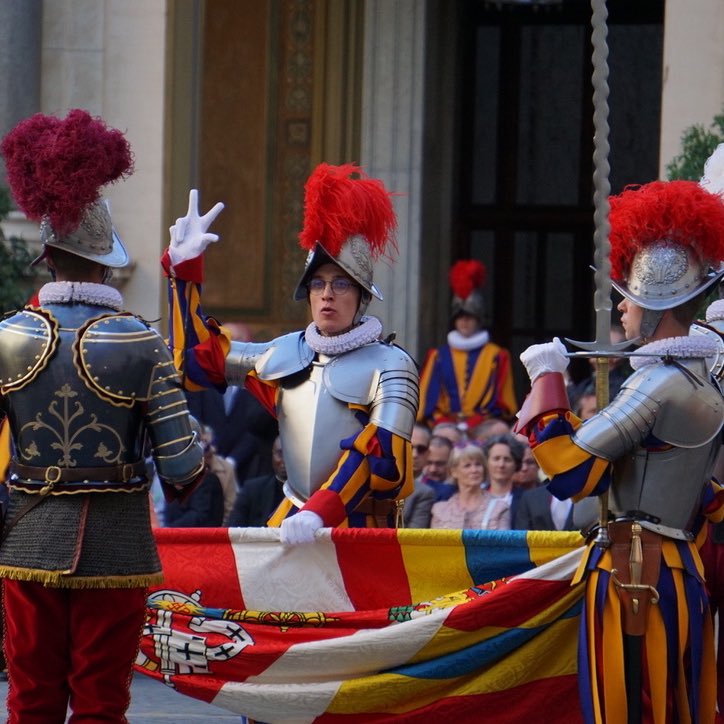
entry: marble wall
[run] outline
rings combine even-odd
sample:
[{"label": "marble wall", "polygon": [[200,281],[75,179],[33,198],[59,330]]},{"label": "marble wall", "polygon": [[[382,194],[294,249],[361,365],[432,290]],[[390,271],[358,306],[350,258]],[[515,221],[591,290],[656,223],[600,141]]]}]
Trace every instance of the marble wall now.
[{"label": "marble wall", "polygon": [[104,118],[107,123],[125,132],[135,154],[135,173],[128,179],[107,189],[115,225],[129,251],[133,264],[132,270],[120,284],[128,309],[152,320],[161,317],[162,293],[158,259],[167,239],[169,219],[163,218],[163,192],[166,23],[166,0],[44,0],[42,16],[41,84],[41,110],[46,113],[64,115],[70,108],[81,107]]},{"label": "marble wall", "polygon": [[681,152],[680,138],[684,130],[695,123],[708,128],[716,114],[724,113],[724,3],[720,0],[697,0],[694,13],[690,0],[666,0],[663,71],[660,160],[660,178],[665,178],[666,165]]}]

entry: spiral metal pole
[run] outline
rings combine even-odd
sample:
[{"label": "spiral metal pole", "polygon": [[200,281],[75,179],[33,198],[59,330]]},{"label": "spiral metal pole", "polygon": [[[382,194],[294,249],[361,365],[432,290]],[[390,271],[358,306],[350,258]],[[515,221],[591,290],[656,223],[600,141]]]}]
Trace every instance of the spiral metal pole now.
[{"label": "spiral metal pole", "polygon": [[[594,307],[596,314],[596,341],[599,349],[607,349],[610,344],[611,285],[610,271],[609,208],[610,182],[608,104],[609,87],[608,81],[607,9],[605,0],[591,0],[592,14],[592,66],[594,145],[593,159],[594,243],[595,288]],[[599,411],[609,403],[608,358],[600,357],[596,361],[596,385],[597,407]],[[606,547],[610,543],[607,530],[608,516],[608,491],[600,496],[599,528],[596,543]]]}]

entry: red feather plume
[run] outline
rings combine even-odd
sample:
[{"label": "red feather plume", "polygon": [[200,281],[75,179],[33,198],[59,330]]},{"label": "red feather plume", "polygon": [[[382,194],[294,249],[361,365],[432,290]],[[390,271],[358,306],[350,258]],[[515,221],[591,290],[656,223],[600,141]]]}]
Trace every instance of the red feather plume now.
[{"label": "red feather plume", "polygon": [[62,235],[77,228],[87,207],[99,199],[101,187],[133,173],[133,159],[130,147],[122,132],[108,127],[101,119],[92,117],[86,110],[73,109],[64,120],[39,113],[19,123],[0,143],[0,150],[6,161],[7,177],[13,197],[18,205],[29,218],[38,221],[47,216],[55,232]]},{"label": "red feather plume", "polygon": [[352,163],[338,166],[322,163],[312,172],[305,185],[304,222],[299,238],[302,249],[313,250],[318,242],[334,257],[338,255],[344,243],[351,237],[357,235],[364,237],[375,260],[388,251],[388,246],[397,251],[395,235],[397,222],[391,199],[392,194],[387,191],[381,180],[368,177],[361,168]]},{"label": "red feather plume", "polygon": [[610,199],[611,277],[618,281],[625,281],[628,276],[633,258],[638,251],[654,241],[668,239],[693,249],[702,261],[716,267],[724,257],[724,199],[707,191],[694,181],[656,181],[637,187],[630,187]]},{"label": "red feather plume", "polygon": [[471,259],[457,261],[451,268],[449,274],[449,282],[454,295],[462,299],[466,299],[474,289],[482,287],[486,280],[486,268],[484,264],[478,260]]}]

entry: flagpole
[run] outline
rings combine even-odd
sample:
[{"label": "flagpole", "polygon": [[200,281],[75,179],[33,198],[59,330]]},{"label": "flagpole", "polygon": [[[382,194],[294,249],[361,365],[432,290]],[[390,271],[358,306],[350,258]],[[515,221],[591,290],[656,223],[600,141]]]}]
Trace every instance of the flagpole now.
[{"label": "flagpole", "polygon": [[[627,346],[629,342],[613,344],[610,338],[611,310],[611,284],[609,204],[610,186],[608,103],[609,86],[608,81],[607,9],[605,0],[591,0],[592,16],[592,66],[594,145],[593,161],[594,243],[595,288],[594,305],[596,316],[596,340],[591,343],[576,343],[580,348],[600,353],[596,358],[596,391],[597,409],[601,410],[609,404],[609,358],[605,354]],[[624,668],[628,724],[639,724],[641,720],[641,696],[642,674],[640,662],[641,656],[642,637],[624,634]],[[607,548],[610,544],[608,529],[608,490],[599,496],[599,526],[595,545]]]}]

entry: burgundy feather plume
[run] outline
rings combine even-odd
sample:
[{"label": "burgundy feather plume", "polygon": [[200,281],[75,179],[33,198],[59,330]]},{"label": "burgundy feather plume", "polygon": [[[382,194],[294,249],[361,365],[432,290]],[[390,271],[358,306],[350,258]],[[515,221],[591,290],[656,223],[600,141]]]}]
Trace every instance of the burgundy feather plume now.
[{"label": "burgundy feather plume", "polygon": [[366,239],[372,258],[376,260],[388,251],[388,247],[397,250],[395,235],[397,222],[391,199],[392,194],[387,191],[382,181],[368,177],[359,166],[351,163],[338,166],[322,163],[311,174],[305,185],[304,223],[299,238],[301,247],[312,251],[318,241],[328,253],[336,257],[344,244],[351,236],[360,235]]},{"label": "burgundy feather plume", "polygon": [[715,266],[724,259],[724,202],[720,196],[707,191],[694,181],[656,181],[645,185],[628,188],[610,199],[611,277],[618,281],[625,281],[628,276],[633,258],[638,251],[654,241],[668,239],[693,249],[701,260]]},{"label": "burgundy feather plume", "polygon": [[98,200],[102,187],[132,173],[133,161],[130,146],[122,132],[108,127],[101,119],[92,117],[86,110],[73,109],[64,120],[39,113],[21,122],[3,138],[0,150],[6,161],[7,177],[13,197],[28,218],[39,221],[46,215],[56,233],[62,235],[77,228],[87,207]]},{"label": "burgundy feather plume", "polygon": [[471,259],[457,261],[451,268],[449,274],[449,282],[454,295],[462,299],[466,299],[474,289],[480,288],[484,285],[486,278],[486,268],[484,264],[478,260]]}]

